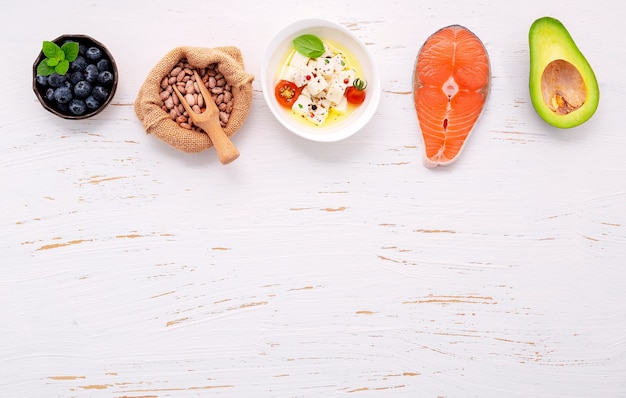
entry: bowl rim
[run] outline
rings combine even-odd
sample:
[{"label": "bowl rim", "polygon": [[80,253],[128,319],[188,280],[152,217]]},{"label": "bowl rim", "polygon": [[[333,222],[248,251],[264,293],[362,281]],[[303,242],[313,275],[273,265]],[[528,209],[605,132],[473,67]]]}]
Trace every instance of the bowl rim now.
[{"label": "bowl rim", "polygon": [[[377,63],[370,51],[360,39],[347,28],[339,24],[329,20],[318,18],[306,18],[297,20],[285,25],[278,30],[266,45],[262,58],[261,73],[261,80],[263,95],[267,105],[271,112],[281,125],[289,131],[301,137],[312,141],[323,142],[334,142],[345,139],[355,134],[368,124],[376,112],[380,101],[381,92],[380,85],[380,75]],[[362,53],[366,56],[372,76],[368,76],[368,102],[356,122],[340,128],[342,129],[328,134],[321,134],[296,128],[286,120],[286,112],[277,103],[273,95],[275,75],[274,71],[269,72],[267,67],[271,62],[278,48],[290,38],[294,38],[298,35],[315,28],[328,29],[333,29],[350,38],[359,48]],[[272,84],[268,84],[271,78]]]},{"label": "bowl rim", "polygon": [[111,87],[109,96],[105,102],[97,109],[82,115],[65,114],[49,105],[38,88],[37,79],[37,66],[45,56],[41,48],[38,55],[33,65],[32,86],[35,95],[44,109],[55,115],[64,119],[77,120],[89,118],[98,114],[104,110],[111,102],[116,92],[119,78],[117,64],[110,51],[104,44],[90,36],[85,34],[63,34],[50,41],[58,45],[64,41],[70,39],[78,41],[89,42],[93,43],[105,52],[110,62],[113,71],[114,79]]}]

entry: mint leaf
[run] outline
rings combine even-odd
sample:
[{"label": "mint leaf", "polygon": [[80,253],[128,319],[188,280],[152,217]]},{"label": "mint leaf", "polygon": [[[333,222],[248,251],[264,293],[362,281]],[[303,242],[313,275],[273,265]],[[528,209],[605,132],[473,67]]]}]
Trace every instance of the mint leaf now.
[{"label": "mint leaf", "polygon": [[79,44],[75,42],[65,42],[61,48],[56,43],[48,41],[44,41],[42,45],[42,51],[46,57],[40,63],[37,68],[37,74],[44,76],[48,76],[56,72],[61,75],[65,74],[69,69],[70,62],[74,61],[77,57],[79,52]]},{"label": "mint leaf", "polygon": [[69,62],[66,60],[62,60],[59,64],[55,66],[55,71],[60,75],[64,75],[69,69]]},{"label": "mint leaf", "polygon": [[54,73],[55,72],[55,68],[48,65],[47,64],[45,59],[39,63],[39,64],[37,68],[37,74],[43,76],[48,76]]},{"label": "mint leaf", "polygon": [[294,46],[297,51],[303,55],[312,58],[316,58],[320,56],[324,53],[325,49],[322,40],[318,37],[314,35],[310,34],[306,34],[298,37],[293,40]]},{"label": "mint leaf", "polygon": [[59,50],[60,52],[60,47],[56,44],[52,42],[48,41],[44,41],[42,46],[43,52],[44,53],[46,57],[51,58],[56,57],[58,52]]},{"label": "mint leaf", "polygon": [[61,48],[63,51],[65,55],[65,59],[66,59],[70,62],[74,61],[77,57],[79,52],[79,47],[78,43],[74,42],[66,42]]}]

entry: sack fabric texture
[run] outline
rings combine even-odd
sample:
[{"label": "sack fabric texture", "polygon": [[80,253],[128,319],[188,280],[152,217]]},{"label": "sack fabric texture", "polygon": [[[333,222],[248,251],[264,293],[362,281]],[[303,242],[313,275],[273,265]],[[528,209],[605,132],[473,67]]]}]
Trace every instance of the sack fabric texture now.
[{"label": "sack fabric texture", "polygon": [[160,97],[161,87],[161,82],[181,60],[185,60],[192,66],[199,69],[205,68],[212,64],[217,64],[217,69],[223,74],[226,81],[231,87],[233,98],[233,108],[224,130],[229,137],[236,133],[243,124],[248,114],[252,100],[252,82],[255,77],[245,71],[241,52],[237,47],[231,46],[208,48],[184,46],[172,49],[153,67],[140,89],[134,104],[134,111],[142,123],[146,132],[153,135],[178,150],[189,153],[197,153],[211,148],[213,144],[206,133],[182,128],[162,108],[163,103]]}]

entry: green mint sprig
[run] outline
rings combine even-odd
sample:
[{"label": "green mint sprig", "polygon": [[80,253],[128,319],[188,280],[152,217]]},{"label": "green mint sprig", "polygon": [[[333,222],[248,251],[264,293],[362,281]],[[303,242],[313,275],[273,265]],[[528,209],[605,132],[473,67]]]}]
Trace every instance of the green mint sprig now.
[{"label": "green mint sprig", "polygon": [[66,42],[60,47],[55,43],[48,41],[44,41],[42,47],[43,52],[46,57],[37,65],[37,74],[44,76],[48,76],[56,72],[60,75],[66,74],[69,69],[69,63],[73,61],[77,58],[79,51],[79,46],[77,42]]}]

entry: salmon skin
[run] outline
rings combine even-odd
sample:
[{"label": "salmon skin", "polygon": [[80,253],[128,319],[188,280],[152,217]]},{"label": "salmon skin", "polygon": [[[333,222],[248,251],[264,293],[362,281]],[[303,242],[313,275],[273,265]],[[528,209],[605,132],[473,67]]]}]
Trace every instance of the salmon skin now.
[{"label": "salmon skin", "polygon": [[425,167],[430,168],[452,164],[459,156],[475,124],[482,112],[488,96],[490,81],[490,65],[487,51],[478,37],[465,27],[458,25],[451,25],[438,30],[427,39],[420,49],[414,66],[413,85],[414,103],[424,144],[423,161]]}]

